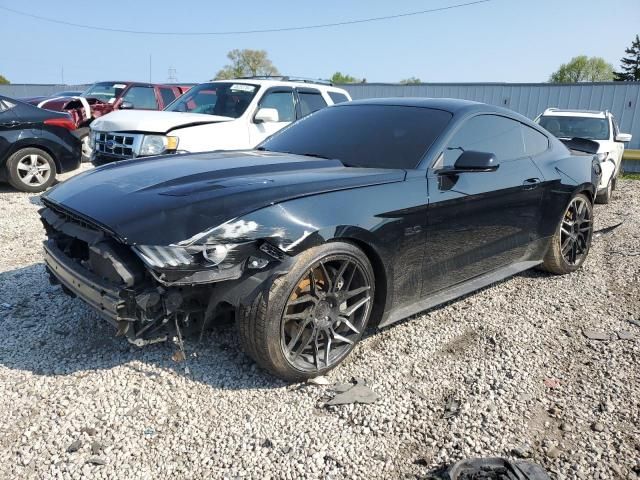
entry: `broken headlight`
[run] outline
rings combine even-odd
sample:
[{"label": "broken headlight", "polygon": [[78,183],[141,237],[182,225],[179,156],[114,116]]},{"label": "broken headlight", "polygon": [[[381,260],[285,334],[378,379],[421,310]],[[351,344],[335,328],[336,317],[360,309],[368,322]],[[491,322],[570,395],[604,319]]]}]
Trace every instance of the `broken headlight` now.
[{"label": "broken headlight", "polygon": [[173,268],[181,268],[208,267],[217,266],[223,263],[227,257],[231,246],[225,245],[197,245],[185,247],[179,246],[148,246],[140,245],[133,248],[139,256],[149,267],[162,269]]}]

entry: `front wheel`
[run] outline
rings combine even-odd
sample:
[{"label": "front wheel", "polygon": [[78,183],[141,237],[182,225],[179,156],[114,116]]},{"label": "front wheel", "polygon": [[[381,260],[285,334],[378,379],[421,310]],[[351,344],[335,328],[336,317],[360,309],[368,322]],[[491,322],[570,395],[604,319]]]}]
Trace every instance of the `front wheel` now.
[{"label": "front wheel", "polygon": [[583,194],[577,194],[572,198],[561,219],[545,256],[542,268],[552,273],[559,274],[571,273],[580,268],[586,259],[591,243],[593,231],[593,208],[589,199]]},{"label": "front wheel", "polygon": [[291,271],[275,280],[267,295],[260,295],[250,307],[241,309],[238,316],[239,337],[244,349],[257,363],[260,367],[287,381],[302,381],[322,374],[334,368],[347,357],[361,337],[369,321],[374,300],[374,273],[368,258],[359,248],[347,243],[332,242],[312,249],[301,254]]},{"label": "front wheel", "polygon": [[92,149],[90,145],[90,129],[87,127],[76,129],[75,134],[79,139],[81,143],[81,159],[82,163],[91,161]]},{"label": "front wheel", "polygon": [[601,204],[606,204],[610,203],[613,194],[614,184],[614,179],[610,179],[605,190],[601,193],[596,196],[596,203]]}]

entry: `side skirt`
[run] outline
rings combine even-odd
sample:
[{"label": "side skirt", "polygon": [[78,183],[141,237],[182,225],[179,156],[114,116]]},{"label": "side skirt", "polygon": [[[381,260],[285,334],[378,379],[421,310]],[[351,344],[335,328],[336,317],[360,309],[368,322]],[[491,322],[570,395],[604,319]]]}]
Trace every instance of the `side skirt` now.
[{"label": "side skirt", "polygon": [[410,305],[398,308],[387,313],[377,327],[382,328],[415,314],[431,308],[467,294],[526,270],[530,269],[543,262],[538,260],[536,261],[524,261],[513,264],[473,278],[472,279],[438,292]]}]

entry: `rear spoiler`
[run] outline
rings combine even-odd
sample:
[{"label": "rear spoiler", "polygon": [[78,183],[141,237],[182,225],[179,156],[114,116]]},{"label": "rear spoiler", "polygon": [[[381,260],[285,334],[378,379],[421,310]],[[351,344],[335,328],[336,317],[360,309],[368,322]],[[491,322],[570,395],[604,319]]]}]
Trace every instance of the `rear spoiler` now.
[{"label": "rear spoiler", "polygon": [[577,137],[569,139],[559,139],[565,146],[571,150],[582,152],[589,154],[596,154],[600,146],[598,142],[591,140],[583,138]]}]

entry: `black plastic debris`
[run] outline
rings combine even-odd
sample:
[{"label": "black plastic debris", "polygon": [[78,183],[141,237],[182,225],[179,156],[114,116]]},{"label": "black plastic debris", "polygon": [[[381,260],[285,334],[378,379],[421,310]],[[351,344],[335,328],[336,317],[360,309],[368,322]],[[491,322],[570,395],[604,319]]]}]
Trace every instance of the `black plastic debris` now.
[{"label": "black plastic debris", "polygon": [[516,461],[512,462],[503,458],[495,457],[497,458],[484,458],[466,459],[456,463],[448,469],[442,478],[445,480],[551,480],[551,477],[539,466],[533,463],[525,461]]},{"label": "black plastic debris", "polygon": [[593,232],[594,236],[598,237],[602,235],[607,234],[612,232],[619,227],[625,222],[623,221],[620,222],[614,225],[597,230]]}]

